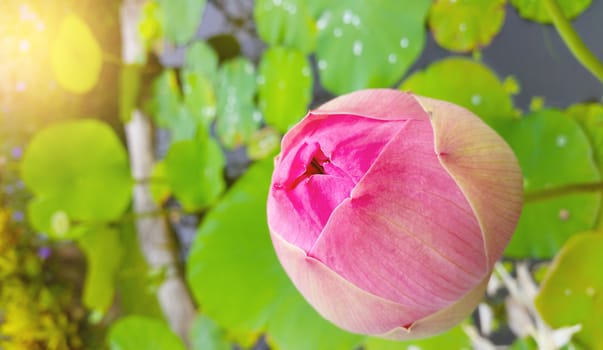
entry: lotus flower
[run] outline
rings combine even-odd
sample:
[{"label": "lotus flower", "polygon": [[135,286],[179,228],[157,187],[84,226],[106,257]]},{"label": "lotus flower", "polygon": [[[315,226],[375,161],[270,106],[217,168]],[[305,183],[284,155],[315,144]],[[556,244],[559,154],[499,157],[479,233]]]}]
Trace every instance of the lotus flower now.
[{"label": "lotus flower", "polygon": [[429,336],[447,330],[468,316],[481,299],[495,262],[500,258],[515,228],[522,207],[522,175],[514,154],[501,138],[475,115],[457,105],[394,90],[365,90],[338,97],[311,112],[284,136],[280,155],[276,159],[268,201],[268,224],[277,256],[289,277],[304,297],[324,318],[350,332],[374,335],[392,339],[409,339]]}]

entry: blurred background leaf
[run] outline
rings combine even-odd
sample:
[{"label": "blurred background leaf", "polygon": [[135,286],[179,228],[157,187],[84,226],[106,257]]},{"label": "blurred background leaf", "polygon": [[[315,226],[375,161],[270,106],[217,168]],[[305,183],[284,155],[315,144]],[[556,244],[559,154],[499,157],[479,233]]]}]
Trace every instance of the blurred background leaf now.
[{"label": "blurred background leaf", "polygon": [[603,248],[603,236],[600,232],[578,234],[569,239],[555,259],[542,284],[541,289],[535,300],[535,304],[545,321],[551,326],[555,328],[580,324],[583,329],[575,335],[575,340],[586,348],[597,349],[603,348],[603,341],[599,336],[603,331],[603,320],[601,314],[603,303],[600,297],[603,287],[603,277],[600,273],[600,266],[603,266],[603,256],[601,252]]},{"label": "blurred background leaf", "polygon": [[214,203],[225,188],[222,172],[225,160],[221,150],[215,141],[207,135],[202,135],[194,140],[182,141],[172,144],[165,158],[165,170],[169,185],[174,195],[181,203],[185,210],[193,212],[205,208]]},{"label": "blurred background leaf", "polygon": [[254,18],[256,23],[259,36],[267,43],[272,46],[282,46],[308,53],[314,50],[316,43],[316,24],[314,19],[310,12],[308,2],[303,0],[256,0],[254,7]]},{"label": "blurred background leaf", "polygon": [[208,349],[215,350],[230,350],[232,347],[225,337],[224,331],[219,328],[215,322],[203,315],[198,315],[195,320],[191,329],[190,334],[192,350],[204,350]]},{"label": "blurred background leaf", "polygon": [[165,323],[155,319],[139,316],[130,316],[121,319],[112,325],[111,329],[108,336],[108,341],[111,350],[138,350],[142,349],[155,350],[185,350],[186,348],[182,342],[169,328]]},{"label": "blurred background leaf", "polygon": [[[520,15],[526,19],[542,23],[550,23],[551,19],[545,4],[545,0],[510,0],[511,4],[517,9]],[[591,2],[591,0],[556,0],[565,16],[569,18],[574,18],[587,9]]]},{"label": "blurred background leaf", "polygon": [[260,65],[258,78],[259,84],[259,106],[267,123],[284,133],[305,115],[312,96],[312,76],[310,64],[301,52],[279,47],[274,47],[264,52]]},{"label": "blurred background leaf", "polygon": [[208,214],[200,228],[187,262],[187,278],[195,298],[207,316],[213,319],[243,345],[255,341],[262,331],[267,331],[268,342],[278,349],[296,350],[301,349],[350,349],[359,344],[362,337],[339,330],[320,317],[302,298],[285,275],[277,260],[271,245],[265,217],[265,200],[271,177],[272,161],[264,161],[253,166],[230,190],[225,196]]},{"label": "blurred background leaf", "polygon": [[57,36],[52,44],[51,59],[52,68],[55,76],[60,86],[71,92],[78,94],[83,94],[90,91],[97,84],[102,67],[102,50],[98,42],[87,23],[75,14],[69,14],[62,21]]},{"label": "blurred background leaf", "polygon": [[424,24],[431,2],[423,0],[404,2],[393,0],[386,0],[377,2],[368,0],[355,0],[347,2],[338,2],[323,12],[317,22],[318,34],[316,55],[321,84],[328,90],[336,94],[341,94],[359,89],[390,86],[398,80],[418,57],[424,46],[426,34]]},{"label": "blurred background leaf", "polygon": [[[530,114],[519,120],[512,122],[509,127],[503,134],[518,158],[524,175],[524,191],[528,194],[541,190],[550,189],[570,184],[595,182],[600,180],[600,174],[592,156],[592,149],[588,138],[577,123],[558,110],[546,109]],[[522,258],[552,258],[570,236],[576,232],[587,230],[592,228],[597,218],[601,200],[601,193],[578,193],[525,203],[517,229],[506,251],[507,256]],[[572,164],[572,166],[560,166],[563,164]]]},{"label": "blurred background leaf", "polygon": [[114,293],[115,289],[114,284],[117,272],[124,254],[119,237],[119,231],[105,227],[92,228],[82,236],[78,241],[80,247],[86,256],[87,264],[87,271],[84,289],[84,305],[97,312],[106,313],[113,302]]},{"label": "blurred background leaf", "polygon": [[51,227],[47,220],[58,212],[64,212],[67,218],[76,224],[81,223],[91,224],[118,219],[126,210],[131,198],[132,180],[130,176],[127,155],[123,146],[113,131],[106,124],[90,119],[82,119],[55,124],[39,132],[29,145],[25,153],[21,168],[23,180],[36,196],[32,204],[33,223],[44,223],[38,228],[52,235],[47,229]]},{"label": "blurred background leaf", "polygon": [[240,57],[229,61],[223,64],[218,74],[218,91],[217,114],[216,131],[222,144],[229,148],[234,148],[242,145],[248,141],[251,136],[258,128],[261,121],[261,115],[254,105],[253,99],[256,93],[257,87],[255,69],[252,63],[246,58]]},{"label": "blurred background leaf", "polygon": [[[473,112],[495,129],[510,120],[514,119],[515,114],[512,97],[498,77],[489,67],[477,61],[461,57],[450,57],[433,63],[424,70],[415,72],[405,79],[400,86],[401,90],[448,101],[464,107]],[[443,75],[447,79],[441,79]]]},{"label": "blurred background leaf", "polygon": [[444,0],[436,0],[430,9],[428,22],[433,34],[434,38],[439,45],[451,51],[460,52],[465,52],[478,49],[489,44],[502,27],[504,21],[506,0],[460,0],[456,1]]},{"label": "blurred background leaf", "polygon": [[177,44],[184,44],[191,40],[199,27],[201,17],[206,4],[206,0],[157,0],[159,7],[159,18],[163,32],[166,38]]}]

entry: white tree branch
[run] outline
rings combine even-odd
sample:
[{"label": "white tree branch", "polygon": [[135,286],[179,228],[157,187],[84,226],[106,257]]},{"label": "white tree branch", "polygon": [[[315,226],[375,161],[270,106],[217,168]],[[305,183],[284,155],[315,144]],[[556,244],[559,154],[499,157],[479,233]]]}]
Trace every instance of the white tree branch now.
[{"label": "white tree branch", "polygon": [[[188,335],[195,313],[195,306],[178,268],[179,263],[176,246],[173,238],[168,229],[165,218],[143,215],[136,220],[138,239],[142,251],[151,269],[162,269],[166,271],[166,277],[158,288],[158,300],[161,308],[172,330],[188,344]],[[137,179],[150,178],[154,160],[152,131],[150,123],[140,110],[134,110],[130,121],[125,126],[132,176]],[[143,63],[145,55],[144,47],[138,36],[138,22],[144,0],[124,0],[121,10],[122,40],[122,57],[125,64]],[[143,213],[156,212],[158,208],[151,198],[149,183],[136,183],[133,195],[133,205],[135,213]]]}]

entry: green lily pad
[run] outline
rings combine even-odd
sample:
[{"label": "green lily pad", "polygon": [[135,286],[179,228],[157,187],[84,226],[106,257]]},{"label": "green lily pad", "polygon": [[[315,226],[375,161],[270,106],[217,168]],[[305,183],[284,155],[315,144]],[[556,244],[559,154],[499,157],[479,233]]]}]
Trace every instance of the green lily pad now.
[{"label": "green lily pad", "polygon": [[202,41],[196,41],[187,49],[184,66],[181,72],[181,78],[184,103],[194,118],[196,118],[201,125],[208,129],[216,114],[216,100],[214,84],[216,80],[218,63],[218,57],[214,50],[207,44]]},{"label": "green lily pad", "polygon": [[148,102],[148,107],[156,122],[159,126],[168,128],[170,126],[172,117],[174,113],[178,109],[181,98],[176,73],[172,70],[165,70],[153,81],[152,88],[152,99]]},{"label": "green lily pad", "polygon": [[[62,213],[68,219],[67,224],[95,223],[119,219],[129,205],[131,197],[132,181],[125,149],[112,129],[107,125],[98,121],[88,119],[63,122],[46,128],[36,134],[26,150],[21,167],[22,179],[35,196],[30,208],[31,217],[37,227],[51,228],[53,219],[62,227],[57,213]],[[56,231],[57,237],[71,238],[67,229]]]},{"label": "green lily pad", "polygon": [[[515,7],[523,18],[542,23],[551,23],[552,21],[546,6],[546,0],[510,0],[511,4]],[[591,0],[555,0],[558,4],[566,17],[571,19],[577,16],[590,6]]]},{"label": "green lily pad", "polygon": [[171,145],[165,157],[165,170],[169,184],[175,197],[179,200],[185,210],[193,212],[205,208],[214,202],[225,189],[225,183],[223,177],[223,169],[226,161],[219,146],[208,134],[196,139],[176,142]]},{"label": "green lily pad", "polygon": [[274,46],[284,46],[290,48],[299,50],[305,53],[309,53],[314,50],[316,42],[316,25],[306,0],[256,0],[254,8],[254,17],[259,36],[268,44]]},{"label": "green lily pad", "polygon": [[212,81],[207,76],[203,75],[196,71],[191,71],[183,70],[181,74],[183,87],[184,104],[189,114],[196,120],[197,124],[203,125],[204,129],[209,129],[211,122],[215,119],[216,113],[216,100],[215,93]]},{"label": "green lily pad", "polygon": [[267,123],[283,133],[296,123],[306,114],[308,105],[312,97],[312,75],[310,65],[305,56],[299,51],[282,48],[271,48],[264,53],[260,64],[258,80],[259,84],[259,106]]},{"label": "green lily pad", "polygon": [[37,196],[28,202],[27,210],[28,218],[30,223],[34,229],[52,239],[59,240],[69,240],[78,239],[87,232],[90,226],[93,226],[98,223],[78,223],[63,210],[61,200],[53,197],[51,198]]},{"label": "green lily pad", "polygon": [[281,139],[280,133],[271,127],[266,127],[257,131],[251,138],[248,144],[247,153],[250,159],[255,160],[260,160],[272,156],[272,157],[276,156],[280,147]]},{"label": "green lily pad", "polygon": [[74,14],[68,14],[61,22],[56,39],[53,41],[51,49],[51,66],[55,77],[59,85],[69,91],[78,94],[83,94],[88,92],[93,89],[99,79],[102,67],[102,50],[100,45],[86,22],[78,16]]},{"label": "green lily pad", "polygon": [[432,1],[422,0],[402,2],[397,0],[386,0],[377,2],[372,0],[337,1],[330,10],[325,10],[317,22],[318,34],[316,52],[321,83],[327,89],[337,95],[360,89],[391,86],[401,77],[418,57],[424,47],[425,37],[425,19]]},{"label": "green lily pad", "polygon": [[573,336],[573,340],[589,349],[603,349],[603,340],[600,336],[603,332],[603,320],[601,316],[603,312],[603,300],[600,296],[603,292],[603,276],[600,271],[603,264],[603,235],[598,232],[575,235],[570,239],[559,253],[541,286],[540,292],[535,299],[535,305],[544,320],[551,326],[556,328],[578,324],[582,324],[582,330]]},{"label": "green lily pad", "polygon": [[159,305],[156,294],[156,290],[150,286],[149,275],[149,267],[145,258],[142,253],[137,234],[134,222],[121,225],[119,235],[122,250],[126,252],[123,256],[119,270],[117,271],[115,285],[119,310],[123,316],[130,315],[148,316],[154,318],[162,318],[164,317]]},{"label": "green lily pad", "polygon": [[[553,189],[570,184],[595,182],[600,180],[600,174],[592,158],[592,150],[588,138],[577,123],[558,110],[545,109],[532,113],[510,125],[503,135],[518,157],[524,176],[524,188],[527,198],[534,192]],[[515,233],[506,251],[507,256],[522,258],[551,258],[572,234],[592,228],[597,218],[602,195],[598,193],[575,193],[551,198],[526,202]]]},{"label": "green lily pad", "polygon": [[124,252],[119,237],[119,232],[113,229],[106,227],[99,227],[88,230],[78,241],[78,244],[86,256],[87,264],[87,270],[85,279],[83,300],[85,306],[92,310],[99,311],[105,314],[113,302],[115,287],[115,279]]},{"label": "green lily pad", "polygon": [[198,72],[212,81],[215,79],[218,68],[218,57],[213,48],[203,41],[195,41],[187,50],[185,56],[184,69],[187,71],[193,71]]},{"label": "green lily pad", "polygon": [[231,149],[246,143],[252,135],[258,128],[261,121],[261,115],[256,109],[253,101],[257,86],[254,68],[251,62],[245,58],[239,57],[224,63],[221,68],[218,75],[218,96],[216,130],[219,138],[223,145]]},{"label": "green lily pad", "polygon": [[191,345],[193,350],[232,350],[232,345],[225,340],[225,335],[215,322],[204,315],[198,315],[195,319],[190,332]]},{"label": "green lily pad", "polygon": [[410,91],[416,94],[444,100],[460,105],[470,110],[480,117],[493,128],[498,129],[498,125],[513,118],[515,114],[511,97],[504,85],[490,68],[479,62],[466,58],[454,57],[444,59],[433,63],[424,70],[416,72],[407,78],[400,86],[400,90]]},{"label": "green lily pad", "polygon": [[493,38],[500,30],[504,22],[506,0],[460,0],[456,1],[444,0],[438,0],[432,5],[429,16],[429,25],[436,41],[439,45],[451,51],[461,52],[465,52],[481,48],[489,45]]},{"label": "green lily pad", "polygon": [[138,350],[142,349],[149,350],[185,350],[186,348],[178,336],[171,331],[167,324],[156,319],[138,316],[129,316],[119,320],[111,326],[108,336],[108,342],[111,350]]},{"label": "green lily pad", "polygon": [[[566,110],[566,114],[578,122],[589,139],[593,150],[593,156],[598,166],[600,173],[603,172],[603,105],[596,103],[582,103],[571,106]],[[600,213],[596,227],[599,228],[603,228],[603,216]]]},{"label": "green lily pad", "polygon": [[570,106],[566,111],[566,114],[572,119],[577,121],[583,129],[590,141],[593,148],[594,158],[598,165],[600,170],[603,170],[603,105],[596,103],[581,103]]},{"label": "green lily pad", "polygon": [[365,350],[401,350],[416,349],[429,350],[452,349],[470,349],[472,348],[470,339],[463,330],[461,325],[458,325],[446,332],[429,338],[409,341],[393,341],[376,338],[368,338],[365,344]]},{"label": "green lily pad", "polygon": [[315,18],[320,18],[321,15],[327,10],[337,5],[338,1],[339,0],[306,0],[307,6],[309,7],[310,11]]},{"label": "green lily pad", "polygon": [[340,330],[323,319],[307,304],[294,288],[277,261],[269,236],[265,214],[267,193],[271,178],[272,160],[267,160],[252,166],[248,171],[207,215],[192,246],[187,265],[187,279],[193,295],[206,315],[236,336],[249,338],[265,332],[269,343],[280,349],[297,350],[307,349],[320,350],[348,350],[358,346],[362,339],[360,335],[353,335]]},{"label": "green lily pad", "polygon": [[159,17],[162,25],[163,33],[166,38],[180,45],[185,44],[193,38],[199,26],[204,10],[206,4],[206,0],[157,0],[159,7]]},{"label": "green lily pad", "polygon": [[138,33],[143,41],[146,48],[150,47],[163,36],[161,18],[162,14],[158,2],[155,0],[147,0],[143,5],[140,18],[138,25]]},{"label": "green lily pad", "polygon": [[[149,111],[159,126],[167,129],[171,132],[172,140],[175,141],[192,139],[197,133],[199,122],[204,119],[200,116],[195,117],[187,105],[183,103],[183,98],[178,83],[176,73],[172,70],[165,70],[154,80],[152,88],[152,99],[148,102],[147,107]],[[192,78],[186,81],[189,87],[186,93],[193,94],[192,86],[190,87],[191,81],[195,84],[195,88],[203,88]],[[188,106],[194,106],[199,101],[188,101]]]},{"label": "green lily pad", "polygon": [[67,213],[63,210],[61,201],[57,198],[48,198],[38,196],[29,201],[27,208],[27,214],[29,222],[35,230],[44,234],[53,239],[60,240],[68,240],[80,237],[85,231],[79,230],[75,230]]}]

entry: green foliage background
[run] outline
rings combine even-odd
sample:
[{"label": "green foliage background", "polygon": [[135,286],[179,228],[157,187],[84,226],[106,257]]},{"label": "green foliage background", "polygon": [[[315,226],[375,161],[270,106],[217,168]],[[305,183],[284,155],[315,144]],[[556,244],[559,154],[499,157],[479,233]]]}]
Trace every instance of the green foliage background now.
[{"label": "green foliage background", "polygon": [[[0,10],[0,79],[0,104],[0,212],[0,349],[230,349],[235,344],[243,348],[298,350],[364,349],[371,350],[468,348],[480,341],[501,339],[514,348],[535,349],[540,336],[553,334],[553,329],[581,325],[568,346],[586,349],[603,349],[603,318],[601,261],[601,172],[603,164],[603,106],[600,100],[553,109],[535,97],[530,111],[523,112],[513,103],[523,77],[502,77],[481,60],[480,50],[491,43],[501,30],[507,11],[516,11],[527,20],[558,25],[550,4],[558,4],[560,17],[574,18],[589,8],[590,1],[556,0],[435,0],[258,0],[241,4],[243,17],[232,16],[227,1],[212,1],[233,27],[266,44],[258,57],[245,53],[244,43],[228,33],[203,40],[197,35],[207,4],[205,0],[147,0],[141,8],[136,32],[147,53],[134,64],[121,62],[120,0],[97,2],[10,0]],[[515,234],[493,279],[505,282],[506,290],[485,295],[482,308],[492,311],[493,333],[485,334],[481,312],[443,335],[412,342],[393,342],[346,333],[321,318],[296,291],[277,262],[266,227],[265,204],[272,168],[272,158],[278,151],[281,136],[324,96],[337,96],[360,88],[391,87],[449,101],[470,109],[504,137],[518,157],[524,174],[525,207]],[[180,267],[199,313],[185,340],[172,333],[156,301],[156,290],[166,277],[166,271],[147,268],[132,222],[142,215],[162,216],[178,235]],[[150,178],[140,179],[131,174],[123,128],[135,110],[143,110],[153,122],[157,158]],[[530,275],[541,287],[527,297],[526,306],[544,328],[521,334],[513,329],[507,296],[514,296],[509,275],[520,279],[519,264],[530,261]],[[148,183],[159,212],[135,214],[132,208],[132,189],[139,183]],[[451,55],[420,70],[413,69],[429,35]],[[597,75],[597,58],[580,61]],[[194,238],[181,235],[187,225],[196,227]],[[585,52],[567,37],[563,37],[575,53]],[[472,332],[480,318],[481,337]]]}]

